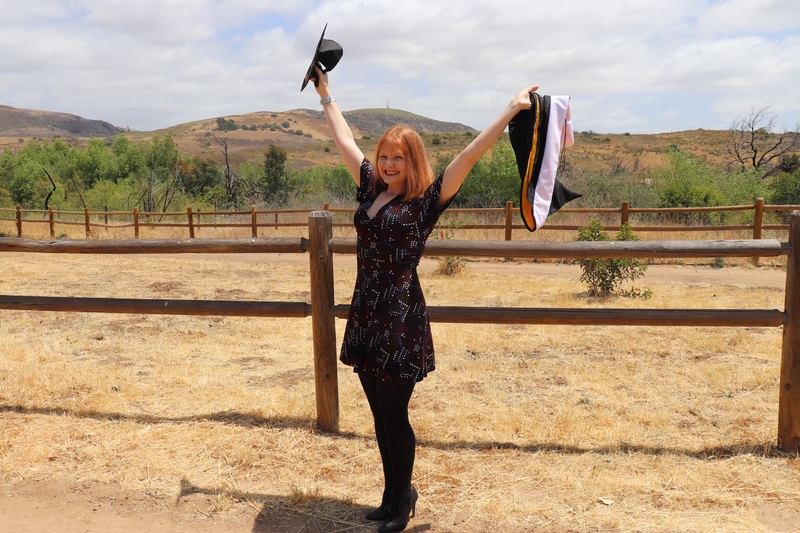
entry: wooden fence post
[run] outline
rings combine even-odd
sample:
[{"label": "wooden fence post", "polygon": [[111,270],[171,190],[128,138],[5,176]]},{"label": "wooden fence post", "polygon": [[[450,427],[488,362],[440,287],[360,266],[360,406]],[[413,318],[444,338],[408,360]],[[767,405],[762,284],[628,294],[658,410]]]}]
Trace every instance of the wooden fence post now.
[{"label": "wooden fence post", "polygon": [[311,308],[315,369],[317,421],[320,430],[331,432],[339,432],[339,408],[335,319],[331,312],[334,300],[333,256],[329,246],[332,235],[332,213],[325,211],[314,211],[309,214],[309,245],[310,267]]},{"label": "wooden fence post", "polygon": [[193,211],[191,206],[187,206],[187,217],[189,233],[189,238],[192,239],[195,237],[194,227],[193,220]]},{"label": "wooden fence post", "polygon": [[763,224],[764,206],[764,198],[760,197],[756,199],[754,207],[755,211],[754,212],[753,239],[761,239],[762,237]]},{"label": "wooden fence post", "polygon": [[512,241],[513,210],[513,201],[507,201],[505,207],[505,241]]},{"label": "wooden fence post", "polygon": [[88,207],[87,206],[84,210],[85,226],[85,234],[87,238],[90,237],[91,231],[90,212]]},{"label": "wooden fence post", "polygon": [[621,205],[621,209],[620,226],[624,225],[625,223],[629,222],[629,218],[630,202],[628,201],[623,201]]},{"label": "wooden fence post", "polygon": [[[756,199],[754,206],[753,238],[755,240],[762,238],[764,208],[764,198],[760,197]],[[752,257],[752,262],[755,267],[759,266],[759,256]]]},{"label": "wooden fence post", "polygon": [[16,216],[17,236],[22,239],[22,210],[20,205],[16,205]]},{"label": "wooden fence post", "polygon": [[54,220],[54,209],[51,205],[48,208],[48,219],[49,223],[50,237],[53,238],[55,237]]},{"label": "wooden fence post", "polygon": [[137,240],[139,237],[139,210],[136,206],[133,210],[133,215],[134,235]]},{"label": "wooden fence post", "polygon": [[258,238],[257,212],[256,207],[254,204],[251,208],[251,224],[252,228],[251,235],[254,238]]},{"label": "wooden fence post", "polygon": [[800,212],[794,211],[790,222],[789,241],[791,248],[787,261],[785,303],[786,322],[783,328],[782,355],[781,362],[778,423],[778,446],[783,449],[796,452],[800,450]]}]

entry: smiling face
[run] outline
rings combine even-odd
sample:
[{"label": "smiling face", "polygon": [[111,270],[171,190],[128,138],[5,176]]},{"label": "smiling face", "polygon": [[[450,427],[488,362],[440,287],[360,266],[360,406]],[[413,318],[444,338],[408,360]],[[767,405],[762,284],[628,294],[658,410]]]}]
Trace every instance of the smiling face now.
[{"label": "smiling face", "polygon": [[379,176],[392,192],[401,192],[405,191],[406,183],[408,176],[408,164],[407,157],[399,143],[391,142],[386,142],[382,146],[378,155],[378,161],[377,168]]},{"label": "smiling face", "polygon": [[375,164],[375,178],[378,183],[377,191],[382,190],[384,185],[389,188],[392,193],[403,194],[406,199],[410,199],[422,197],[425,191],[434,180],[433,170],[428,159],[422,139],[412,128],[404,124],[398,124],[388,128],[378,142],[376,147]]}]

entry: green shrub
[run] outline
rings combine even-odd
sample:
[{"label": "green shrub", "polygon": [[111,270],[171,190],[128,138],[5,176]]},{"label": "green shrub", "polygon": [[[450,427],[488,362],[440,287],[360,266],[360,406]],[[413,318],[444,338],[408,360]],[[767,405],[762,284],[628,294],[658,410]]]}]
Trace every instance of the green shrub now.
[{"label": "green shrub", "polygon": [[[577,260],[583,271],[579,281],[588,284],[588,295],[596,297],[606,297],[615,292],[624,296],[648,298],[652,296],[652,291],[633,288],[625,291],[619,287],[626,281],[632,282],[643,276],[647,268],[646,264],[638,259],[630,258],[588,258]],[[579,228],[577,241],[612,241],[611,237],[605,232],[599,219],[593,218],[588,225]],[[640,240],[633,233],[630,224],[626,223],[621,226],[616,238],[617,241],[633,241]]]},{"label": "green shrub", "polygon": [[[783,173],[777,175],[769,186],[770,195],[769,196],[769,202],[778,205],[795,205],[800,204],[800,169],[793,174]],[[786,211],[782,211],[775,213],[783,223],[788,223],[791,213]]]},{"label": "green shrub", "polygon": [[[466,268],[466,264],[463,258],[456,256],[440,256],[438,259],[439,265],[437,272],[444,275],[451,276],[455,275],[461,272]],[[437,230],[434,234],[434,238],[446,240],[450,240],[453,235],[453,229],[446,227]]]}]

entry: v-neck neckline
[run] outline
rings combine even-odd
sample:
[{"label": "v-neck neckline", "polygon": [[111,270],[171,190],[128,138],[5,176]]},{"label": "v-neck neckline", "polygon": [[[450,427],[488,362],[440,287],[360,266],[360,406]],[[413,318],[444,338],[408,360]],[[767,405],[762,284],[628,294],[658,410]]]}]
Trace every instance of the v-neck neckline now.
[{"label": "v-neck neckline", "polygon": [[392,197],[377,209],[372,217],[369,216],[368,212],[377,199],[377,196],[372,202],[368,208],[364,211],[367,215],[368,220],[372,221],[376,220],[379,214],[388,206],[404,195],[398,194]]}]

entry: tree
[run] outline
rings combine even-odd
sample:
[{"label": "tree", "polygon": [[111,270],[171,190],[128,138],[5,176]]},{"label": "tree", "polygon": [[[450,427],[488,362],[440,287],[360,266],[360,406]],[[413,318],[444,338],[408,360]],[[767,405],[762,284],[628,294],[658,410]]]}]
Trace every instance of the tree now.
[{"label": "tree", "polygon": [[41,165],[35,161],[23,159],[16,166],[13,173],[8,181],[7,188],[14,203],[26,207],[34,207],[36,198],[37,188],[37,184],[44,176]]},{"label": "tree", "polygon": [[145,165],[143,149],[138,145],[131,142],[129,138],[124,135],[119,135],[114,138],[111,144],[110,148],[115,157],[114,175],[105,177],[105,179],[111,179],[115,182],[132,178],[136,178],[142,175]]},{"label": "tree", "polygon": [[[520,177],[514,153],[510,143],[506,139],[497,142],[489,153],[485,155],[475,164],[458,194],[454,200],[454,205],[460,207],[491,207],[502,206],[508,201],[519,200],[520,188]],[[444,169],[449,160],[441,160],[437,162],[437,170]]]},{"label": "tree", "polygon": [[[791,174],[787,173],[779,173],[769,185],[770,195],[769,200],[771,204],[793,205],[800,204],[800,169]],[[790,213],[785,211],[780,211],[775,214],[785,223],[789,223]]]},{"label": "tree", "polygon": [[0,188],[0,208],[10,208],[14,207],[14,203],[12,200],[10,192],[4,188]]},{"label": "tree", "polygon": [[270,144],[264,155],[264,175],[260,187],[262,196],[265,203],[280,206],[286,203],[289,191],[288,180],[285,166],[287,158],[287,154],[285,150],[273,144]]},{"label": "tree", "polygon": [[[721,189],[718,185],[720,178],[715,171],[708,166],[704,160],[693,157],[688,153],[676,148],[669,148],[667,152],[667,166],[651,170],[651,176],[658,192],[658,208],[708,207],[723,206],[727,203]],[[722,215],[718,213],[701,213],[702,224],[719,223]],[[687,224],[696,218],[690,214],[682,213],[673,215],[675,219]]]},{"label": "tree", "polygon": [[800,154],[791,154],[781,158],[779,165],[777,167],[777,171],[781,173],[790,174],[795,174],[800,168]]},{"label": "tree", "polygon": [[186,167],[182,163],[181,155],[171,135],[163,137],[155,137],[143,145],[145,175],[139,191],[139,198],[137,202],[147,212],[154,212],[158,211],[167,212],[180,188],[182,170]]},{"label": "tree", "polygon": [[[356,189],[354,181],[345,165],[340,164],[336,166],[319,165],[290,175],[288,181],[294,200],[300,202],[304,205],[318,205],[329,203],[335,206],[350,205],[355,197]],[[263,167],[261,173],[263,177]]]},{"label": "tree", "polygon": [[185,171],[181,173],[181,186],[187,194],[196,197],[200,197],[206,194],[206,192],[223,183],[223,172],[214,160],[209,157],[193,156],[188,162],[186,166]]},{"label": "tree", "polygon": [[355,183],[345,165],[341,165],[328,169],[326,173],[327,174],[324,185],[330,196],[328,200],[351,201],[355,198],[356,192]]},{"label": "tree", "polygon": [[130,180],[121,180],[117,182],[107,179],[96,181],[91,189],[86,192],[85,197],[87,205],[94,211],[131,211],[134,206],[131,202],[136,190],[135,184]]},{"label": "tree", "polygon": [[75,174],[78,181],[80,181],[85,188],[90,188],[97,182],[106,179],[110,179],[114,173],[115,161],[115,157],[113,153],[109,151],[104,140],[97,138],[92,138],[84,149],[77,152],[77,159],[75,167]]},{"label": "tree", "polygon": [[800,148],[800,122],[795,126],[794,130],[778,130],[776,123],[777,116],[769,111],[769,105],[753,111],[748,116],[736,119],[729,130],[730,136],[725,146],[726,151],[733,160],[732,165],[739,167],[742,171],[755,170],[764,178],[770,176],[775,172],[779,161],[786,155]]},{"label": "tree", "polygon": [[233,119],[229,119],[227,120],[222,117],[216,118],[217,126],[217,131],[234,131],[240,129]]},{"label": "tree", "polygon": [[223,169],[224,189],[225,191],[224,198],[217,198],[217,202],[221,200],[224,204],[234,206],[238,205],[237,184],[239,179],[236,173],[234,173],[231,167],[229,155],[229,147],[227,139],[212,136],[215,142],[219,145],[224,157],[225,163],[225,168]]}]

